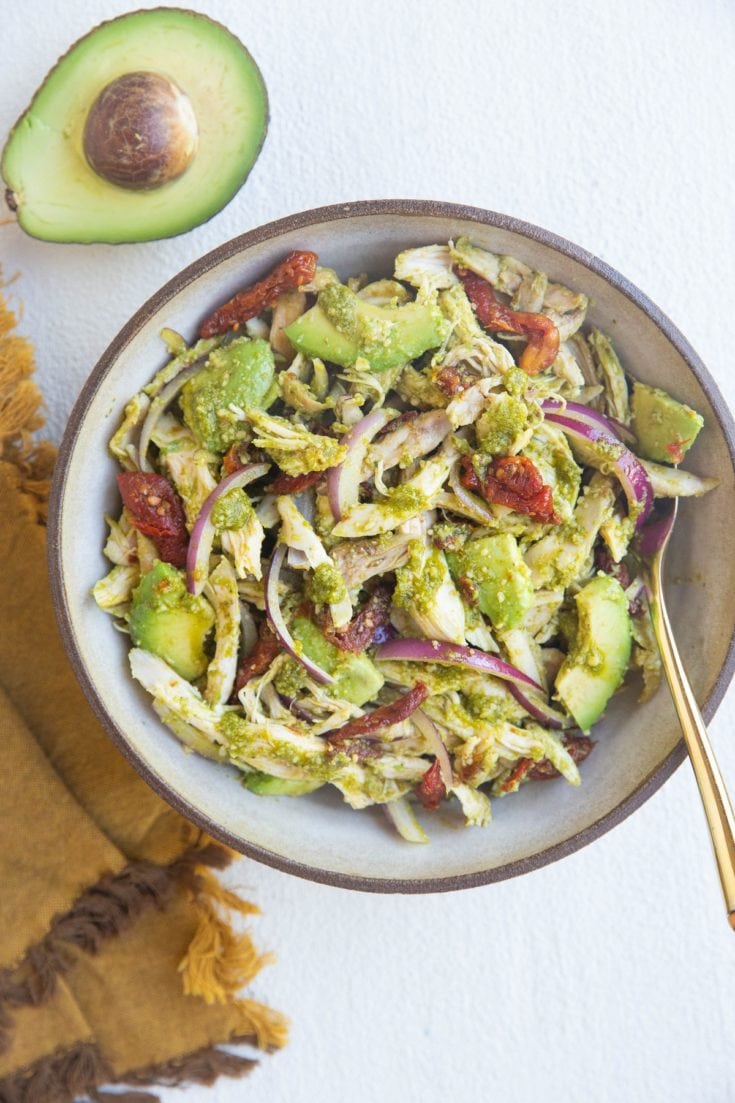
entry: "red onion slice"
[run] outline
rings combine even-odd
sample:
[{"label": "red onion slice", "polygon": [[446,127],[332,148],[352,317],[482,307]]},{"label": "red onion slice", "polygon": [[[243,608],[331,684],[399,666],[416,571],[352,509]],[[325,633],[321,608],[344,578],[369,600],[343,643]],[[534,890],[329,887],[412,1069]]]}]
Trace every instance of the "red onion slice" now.
[{"label": "red onion slice", "polygon": [[159,393],[152,401],[141,429],[138,448],[138,460],[141,471],[150,472],[154,470],[148,459],[148,451],[153,432],[160,417],[177,396],[187,381],[195,374],[201,370],[203,360],[199,360],[194,363],[182,369]]},{"label": "red onion slice", "polygon": [[617,419],[606,416],[586,405],[572,402],[563,403],[553,399],[545,399],[541,404],[542,411],[546,412],[572,416],[576,419],[582,420],[593,426],[602,428],[626,444],[635,444],[637,439],[633,431]]},{"label": "red onion slice", "polygon": [[438,762],[441,779],[447,792],[451,790],[453,783],[453,775],[450,758],[447,749],[435,724],[423,710],[418,708],[410,719],[426,738],[430,752],[434,754]]},{"label": "red onion slice", "polygon": [[637,457],[621,443],[619,439],[608,430],[572,415],[568,416],[546,411],[545,415],[548,421],[560,427],[571,440],[582,446],[593,446],[600,444],[620,450],[618,456],[610,456],[610,465],[622,485],[631,511],[637,511],[635,529],[640,529],[644,524],[652,508],[654,495],[650,479]]},{"label": "red onion slice", "polygon": [[265,602],[267,618],[275,634],[287,652],[303,666],[314,680],[323,685],[334,684],[334,678],[315,663],[298,651],[281,612],[278,594],[278,584],[283,563],[287,550],[287,545],[278,544],[273,553],[266,572]]},{"label": "red onion slice", "polygon": [[467,667],[496,677],[523,688],[525,687],[543,693],[541,685],[516,668],[495,656],[472,647],[433,640],[401,638],[381,645],[376,650],[375,657],[380,660],[416,661],[444,663]]},{"label": "red onion slice", "polygon": [[212,511],[217,501],[232,489],[241,488],[261,477],[269,471],[271,465],[263,463],[248,465],[225,477],[210,494],[205,501],[198,515],[192,531],[188,548],[186,565],[187,587],[189,593],[196,595],[201,593],[207,580],[208,566],[215,530],[211,520]]},{"label": "red onion slice", "polygon": [[342,439],[342,443],[347,446],[348,452],[343,462],[327,471],[327,492],[330,509],[335,521],[341,521],[349,507],[357,503],[359,495],[360,477],[367,447],[383,426],[398,416],[394,410],[377,409],[356,423]]},{"label": "red onion slice", "polygon": [[641,555],[648,558],[656,555],[666,542],[669,536],[676,517],[675,498],[664,504],[659,503],[656,512],[642,529],[638,537],[638,549]]},{"label": "red onion slice", "polygon": [[530,716],[546,727],[561,729],[572,725],[560,713],[538,697],[529,696],[517,686],[510,682],[508,689],[515,699]]}]

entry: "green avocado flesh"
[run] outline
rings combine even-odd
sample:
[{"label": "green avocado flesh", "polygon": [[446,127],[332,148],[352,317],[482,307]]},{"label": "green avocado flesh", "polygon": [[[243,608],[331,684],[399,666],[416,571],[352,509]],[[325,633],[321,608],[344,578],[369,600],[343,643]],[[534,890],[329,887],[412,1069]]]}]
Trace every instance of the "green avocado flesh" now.
[{"label": "green avocado flesh", "polygon": [[135,645],[160,657],[182,677],[191,681],[202,675],[207,668],[208,660],[204,650],[204,641],[214,624],[214,612],[204,597],[195,597],[187,593],[183,573],[169,564],[159,561],[145,574],[133,595],[129,626],[131,637]]},{"label": "green avocado flesh", "polygon": [[494,627],[501,629],[517,627],[523,622],[533,602],[534,594],[530,572],[523,559],[515,537],[510,534],[499,534],[468,542],[460,552],[447,557],[454,577],[466,577],[475,585],[480,609],[491,621]]},{"label": "green avocado flesh", "polygon": [[[268,117],[267,94],[259,69],[243,44],[222,25],[200,14],[173,7],[133,12],[98,26],[74,45],[53,68],[9,136],[2,157],[2,174],[21,227],[33,237],[60,242],[137,242],[177,235],[209,219],[229,202],[242,185],[256,159],[266,133]],[[191,164],[178,178],[153,189],[133,191],[108,182],[91,169],[83,152],[83,135],[87,114],[102,90],[115,79],[132,72],[157,72],[175,83],[188,98],[197,121],[198,147]]]},{"label": "green avocado flesh", "polygon": [[328,641],[317,627],[307,618],[300,617],[295,619],[291,627],[294,639],[302,645],[304,654],[328,673],[335,677],[334,683],[326,689],[333,696],[344,699],[360,707],[369,701],[377,694],[384,684],[384,679],[367,655],[350,653],[341,651]]},{"label": "green avocado flesh", "polygon": [[695,440],[704,423],[702,416],[690,407],[677,401],[660,389],[636,382],[633,389],[632,404],[633,427],[638,441],[638,451],[643,457],[654,461],[675,464],[680,463]]},{"label": "green avocado flesh", "polygon": [[311,780],[278,778],[264,773],[255,772],[244,776],[243,785],[250,791],[263,796],[281,795],[290,796],[298,796],[312,792],[321,786],[324,782]]},{"label": "green avocado flesh", "polygon": [[275,378],[275,365],[272,348],[266,340],[241,337],[211,352],[203,369],[195,374],[182,388],[181,404],[184,420],[202,447],[217,453],[223,453],[241,437],[242,423],[228,410],[231,404],[245,411],[254,407],[262,408]]},{"label": "green avocado flesh", "polygon": [[587,733],[595,722],[601,717],[610,698],[623,681],[629,663],[631,651],[631,625],[625,593],[617,580],[608,576],[598,576],[590,581],[576,596],[578,623],[575,641],[560,669],[555,682],[556,695],[575,720],[583,732]]},{"label": "green avocado flesh", "polygon": [[404,363],[441,344],[445,336],[447,325],[437,307],[417,302],[391,307],[373,305],[362,300],[344,285],[334,284],[322,291],[316,305],[286,328],[285,332],[292,345],[300,352],[348,368],[360,358],[367,360],[372,371],[384,371]]}]

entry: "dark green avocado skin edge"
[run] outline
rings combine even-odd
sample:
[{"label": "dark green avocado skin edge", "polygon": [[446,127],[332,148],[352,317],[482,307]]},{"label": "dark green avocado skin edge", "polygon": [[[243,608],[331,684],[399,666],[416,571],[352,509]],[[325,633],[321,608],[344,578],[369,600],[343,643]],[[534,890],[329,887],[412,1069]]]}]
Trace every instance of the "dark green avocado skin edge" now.
[{"label": "dark green avocado skin edge", "polygon": [[[595,255],[544,229],[503,214],[479,208],[429,200],[384,199],[340,204],[313,209],[277,220],[228,241],[189,265],[145,302],[109,345],[90,375],[73,408],[59,452],[51,492],[48,526],[48,558],[53,606],[70,663],[97,718],[122,753],[165,801],[209,834],[239,852],[272,867],[315,882],[364,892],[414,894],[454,891],[493,883],[528,873],[574,853],[612,829],[648,800],[687,758],[683,739],[625,800],[586,829],[545,850],[497,868],[443,878],[392,879],[359,877],[315,868],[238,839],[181,798],[131,748],[123,731],[112,722],[82,661],[71,624],[61,566],[60,530],[67,469],[80,426],[100,383],[118,356],[145,323],[193,280],[244,249],[294,230],[307,230],[313,225],[358,216],[386,217],[391,216],[456,218],[512,231],[566,254],[603,278],[639,307],[656,325],[684,359],[709,400],[726,441],[732,467],[735,473],[735,423],[721,393],[699,356],[671,320],[637,287]],[[735,672],[735,624],[725,659],[702,710],[705,721],[711,721]]]},{"label": "dark green avocado skin edge", "polygon": [[[124,241],[97,240],[80,242],[70,238],[66,241],[51,241],[30,232],[18,222],[18,226],[27,236],[50,245],[72,244],[81,245],[134,245],[181,236],[208,222],[228,206],[243,187],[259,159],[270,126],[270,102],[267,87],[261,69],[248,49],[236,35],[221,22],[203,13],[184,8],[160,5],[149,9],[135,9],[99,23],[84,35],[74,41],[47,72],[43,79],[38,85],[31,101],[16,120],[9,132],[0,155],[0,175],[2,175],[6,151],[18,127],[32,110],[38,95],[50,76],[62,61],[83,41],[103,27],[134,15],[161,12],[181,12],[218,26],[238,44],[251,63],[263,92],[265,110],[261,136],[252,159],[230,197],[206,217],[173,233]],[[4,189],[5,204],[12,213],[17,214],[18,204],[14,192],[9,186]]]}]

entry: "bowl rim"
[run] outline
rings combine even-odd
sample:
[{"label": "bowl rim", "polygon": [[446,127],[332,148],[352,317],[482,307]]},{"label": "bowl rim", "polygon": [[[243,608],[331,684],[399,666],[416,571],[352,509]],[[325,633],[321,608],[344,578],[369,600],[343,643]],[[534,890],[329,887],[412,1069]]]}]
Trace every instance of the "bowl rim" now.
[{"label": "bowl rim", "polygon": [[[47,550],[52,602],[62,641],[73,670],[95,715],[120,751],[165,802],[216,839],[240,853],[281,871],[319,883],[366,892],[414,894],[453,891],[484,885],[528,873],[576,852],[618,825],[662,787],[687,755],[682,739],[627,797],[593,823],[553,846],[495,868],[437,878],[400,878],[367,877],[326,870],[278,854],[235,836],[175,792],[130,745],[124,733],[108,714],[77,647],[63,581],[60,530],[69,464],[85,415],[102,381],[128,343],[149,320],[192,281],[248,247],[321,223],[365,216],[433,217],[468,221],[514,232],[558,251],[591,270],[638,306],[653,322],[680,354],[709,400],[724,437],[735,470],[735,421],[718,387],[697,352],[666,314],[641,290],[602,259],[566,239],[534,224],[492,210],[445,201],[409,199],[358,200],[318,207],[279,218],[228,240],[185,267],[144,302],[109,344],[88,377],[72,409],[57,456],[49,504]],[[735,624],[724,661],[701,712],[708,723],[718,708],[735,671]]]}]

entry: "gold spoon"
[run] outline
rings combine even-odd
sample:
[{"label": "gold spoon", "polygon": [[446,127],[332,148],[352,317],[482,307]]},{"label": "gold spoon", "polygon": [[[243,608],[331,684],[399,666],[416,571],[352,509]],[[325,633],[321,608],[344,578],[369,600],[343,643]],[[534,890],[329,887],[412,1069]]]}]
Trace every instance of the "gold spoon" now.
[{"label": "gold spoon", "polygon": [[683,666],[673,635],[666,608],[663,590],[663,565],[665,552],[677,514],[678,502],[674,498],[657,511],[657,517],[645,526],[641,534],[641,552],[650,556],[651,608],[652,621],[662,661],[700,793],[711,836],[730,925],[735,930],[735,815],[700,712]]}]

